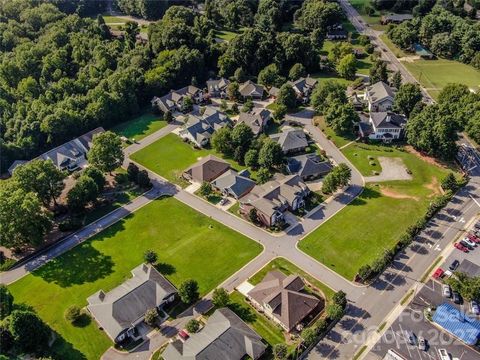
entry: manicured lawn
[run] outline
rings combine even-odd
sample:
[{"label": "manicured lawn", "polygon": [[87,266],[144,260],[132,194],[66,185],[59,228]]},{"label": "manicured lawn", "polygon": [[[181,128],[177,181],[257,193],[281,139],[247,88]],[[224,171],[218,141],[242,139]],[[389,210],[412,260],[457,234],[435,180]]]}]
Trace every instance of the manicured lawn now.
[{"label": "manicured lawn", "polygon": [[[184,186],[186,181],[182,181],[180,178],[182,172],[201,158],[211,154],[216,156],[222,158],[222,155],[217,153],[212,149],[195,149],[190,145],[182,141],[180,137],[174,134],[170,134],[158,140],[152,144],[133,154],[131,158],[142,165],[146,167],[170,181]],[[241,170],[245,168],[240,165],[232,159],[224,159],[231,164],[234,169]],[[255,175],[252,171],[252,179]]]},{"label": "manicured lawn", "polygon": [[379,165],[373,168],[369,163],[368,155],[373,156],[376,164],[378,164],[377,156],[394,157],[400,157],[406,166],[412,173],[413,180],[384,182],[377,184],[368,184],[361,195],[344,209],[300,242],[298,247],[348,279],[353,279],[358,269],[363,265],[371,262],[386,249],[391,248],[399,239],[408,226],[416,222],[425,212],[432,198],[438,191],[439,182],[450,170],[426,162],[415,155],[407,152],[402,149],[389,146],[354,143],[341,150],[349,160],[365,175],[372,175],[372,168],[380,171]]},{"label": "manicured lawn", "polygon": [[116,125],[111,129],[120,136],[124,136],[130,139],[140,140],[145,137],[166,126],[167,122],[158,117],[158,116],[151,113],[146,113],[126,122]]},{"label": "manicured lawn", "polygon": [[73,303],[85,307],[87,297],[100,289],[107,291],[118,285],[130,276],[130,271],[143,261],[143,254],[146,249],[154,249],[159,255],[159,270],[177,286],[186,279],[194,279],[198,282],[201,295],[207,293],[246,263],[261,252],[261,246],[247,238],[199,213],[173,198],[162,198],[147,205],[125,219],[101,232],[91,240],[82,244],[13,284],[9,287],[15,298],[15,303],[24,303],[32,307],[60,336],[56,347],[60,353],[57,358],[66,359],[99,359],[104,351],[112,344],[105,334],[99,330],[94,320],[81,327],[72,326],[63,319],[64,310]]},{"label": "manicured lawn", "polygon": [[432,97],[436,98],[443,87],[449,83],[461,83],[473,88],[478,87],[480,83],[480,72],[471,66],[456,61],[439,59],[437,60],[418,60],[411,62],[406,61],[402,62],[408,70],[427,90]]}]

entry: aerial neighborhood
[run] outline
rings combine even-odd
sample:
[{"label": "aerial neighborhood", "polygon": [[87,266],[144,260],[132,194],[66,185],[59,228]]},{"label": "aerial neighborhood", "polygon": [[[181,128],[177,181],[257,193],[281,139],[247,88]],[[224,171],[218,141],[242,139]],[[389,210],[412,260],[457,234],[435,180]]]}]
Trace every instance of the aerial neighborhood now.
[{"label": "aerial neighborhood", "polygon": [[133,0],[45,1],[13,0],[0,3],[0,359],[277,360],[309,359],[366,360],[479,359],[480,347],[480,107],[480,3],[474,2],[349,0],[251,1],[240,0],[178,1]]}]

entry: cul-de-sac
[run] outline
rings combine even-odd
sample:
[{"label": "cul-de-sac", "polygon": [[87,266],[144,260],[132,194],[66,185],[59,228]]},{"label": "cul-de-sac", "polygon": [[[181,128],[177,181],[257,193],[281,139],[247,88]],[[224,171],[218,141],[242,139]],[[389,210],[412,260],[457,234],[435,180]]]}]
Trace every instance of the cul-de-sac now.
[{"label": "cul-de-sac", "polygon": [[0,0],[0,360],[480,360],[480,1],[471,0]]}]

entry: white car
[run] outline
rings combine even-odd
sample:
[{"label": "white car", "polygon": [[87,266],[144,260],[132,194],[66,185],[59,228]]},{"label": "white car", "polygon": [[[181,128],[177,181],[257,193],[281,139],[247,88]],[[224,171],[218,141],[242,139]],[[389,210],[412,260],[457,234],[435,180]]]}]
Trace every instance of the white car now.
[{"label": "white car", "polygon": [[448,284],[444,284],[443,286],[442,284],[442,293],[444,297],[449,298],[451,297],[451,290],[449,285]]},{"label": "white car", "polygon": [[464,242],[473,247],[476,247],[477,244],[471,240],[467,237],[466,236],[463,240]]},{"label": "white car", "polygon": [[472,300],[470,303],[470,309],[473,314],[478,315],[480,314],[480,309],[476,301]]}]

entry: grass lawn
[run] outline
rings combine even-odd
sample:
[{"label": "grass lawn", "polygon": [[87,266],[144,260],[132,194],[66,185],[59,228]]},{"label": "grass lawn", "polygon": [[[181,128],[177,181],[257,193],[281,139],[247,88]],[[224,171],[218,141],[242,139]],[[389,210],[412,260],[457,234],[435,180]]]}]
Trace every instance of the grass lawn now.
[{"label": "grass lawn", "polygon": [[16,303],[24,303],[32,307],[59,335],[56,345],[57,357],[63,359],[99,359],[104,351],[112,344],[105,334],[99,330],[94,320],[81,327],[72,326],[63,319],[64,309],[73,304],[85,307],[87,297],[100,289],[107,291],[117,286],[130,276],[130,271],[143,261],[143,254],[146,249],[152,249],[159,254],[159,270],[177,286],[186,279],[195,279],[199,285],[200,293],[204,295],[261,252],[261,246],[247,238],[199,213],[172,198],[156,200],[63,255],[9,286]]},{"label": "grass lawn", "polygon": [[127,21],[126,19],[113,16],[105,15],[102,16],[106,24],[115,23],[126,23]]},{"label": "grass lawn", "polygon": [[120,136],[124,136],[130,139],[140,140],[145,137],[166,126],[167,122],[158,117],[158,116],[151,113],[146,113],[130,120],[117,125],[111,129]]},{"label": "grass lawn", "polygon": [[225,41],[230,41],[236,36],[242,33],[247,28],[241,28],[236,31],[226,30],[227,29],[218,30],[215,32],[215,36]]},{"label": "grass lawn", "polygon": [[[438,190],[438,185],[441,180],[450,170],[428,163],[411,153],[389,146],[354,143],[341,150],[349,160],[365,175],[372,175],[372,169],[379,171],[377,156],[400,157],[406,166],[412,173],[413,179],[408,181],[390,181],[377,184],[373,183],[368,184],[361,195],[338,214],[305,238],[299,243],[299,247],[304,251],[348,279],[353,279],[359,268],[363,265],[369,263],[387,248],[391,248],[398,240],[408,226],[416,222],[425,212],[433,196]],[[377,165],[373,168],[369,163],[368,156],[373,156]]]},{"label": "grass lawn", "polygon": [[[193,149],[192,146],[182,141],[180,137],[175,134],[169,134],[150,145],[133,154],[131,158],[137,162],[169,180],[180,185],[185,185],[185,181],[181,181],[180,177],[182,172],[201,158],[211,154],[221,158],[224,156],[217,153],[212,149]],[[241,170],[245,168],[240,165],[232,159],[224,159],[229,162],[234,169]],[[255,172],[251,172],[252,179],[255,179]]]},{"label": "grass lawn", "polygon": [[471,87],[478,87],[480,83],[480,72],[471,66],[456,61],[450,60],[439,59],[437,60],[418,60],[411,62],[404,61],[402,62],[407,69],[426,89],[432,97],[436,98],[443,87],[449,83],[461,83]]},{"label": "grass lawn", "polygon": [[350,4],[355,8],[362,17],[365,22],[373,29],[382,31],[387,29],[387,26],[380,24],[381,16],[385,13],[389,13],[384,11],[375,11],[375,14],[372,16],[367,15],[364,10],[364,6],[370,2],[370,0],[349,0]]},{"label": "grass lawn", "polygon": [[355,138],[353,134],[352,135],[348,137],[344,137],[336,135],[334,131],[326,125],[325,121],[323,117],[324,116],[317,116],[314,120],[315,123],[336,146],[340,148],[341,147],[345,145],[354,140],[355,140]]},{"label": "grass lawn", "polygon": [[386,34],[379,35],[381,39],[385,44],[394,54],[397,58],[400,58],[415,55],[413,54],[409,54],[404,51],[395,45]]}]

